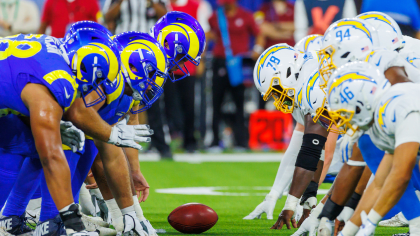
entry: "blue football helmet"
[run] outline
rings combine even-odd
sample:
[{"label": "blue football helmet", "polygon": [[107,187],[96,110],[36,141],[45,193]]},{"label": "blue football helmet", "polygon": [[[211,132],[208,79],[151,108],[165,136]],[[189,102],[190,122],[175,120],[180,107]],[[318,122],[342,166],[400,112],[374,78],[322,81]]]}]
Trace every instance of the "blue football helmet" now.
[{"label": "blue football helmet", "polygon": [[186,66],[181,66],[181,63],[189,61],[196,66],[198,66],[200,62],[202,54],[205,48],[206,42],[205,34],[200,24],[191,16],[182,12],[174,11],[168,13],[159,20],[154,27],[151,28],[150,33],[159,43],[164,49],[169,59],[168,71],[172,71],[178,69],[182,71],[184,75],[178,79],[171,75],[171,80],[174,81],[182,79],[190,75]]},{"label": "blue football helmet", "polygon": [[67,38],[68,38],[74,33],[78,30],[84,28],[89,28],[98,30],[111,37],[113,36],[111,32],[104,26],[96,22],[92,21],[79,21],[77,22],[72,24],[67,31],[63,39],[64,42]]},{"label": "blue football helmet", "polygon": [[136,110],[131,109],[131,113],[134,114],[147,110],[159,98],[163,92],[163,86],[168,76],[167,73],[167,56],[164,50],[154,38],[147,34],[133,31],[129,31],[120,34],[114,37],[113,41],[122,46],[120,53],[121,59],[121,70],[120,74],[123,76],[126,82],[131,88],[133,92],[132,96],[134,100],[139,101],[140,108]]},{"label": "blue football helmet", "polygon": [[[112,84],[118,74],[120,66],[120,56],[116,44],[111,40],[109,36],[96,29],[86,28],[81,28],[72,34],[63,42],[61,46],[63,53],[76,76],[76,80],[80,87],[78,87],[87,108],[88,107],[95,105],[102,101],[106,98],[99,86],[106,81],[107,83]],[[85,97],[94,90],[100,97],[93,102],[87,103]]]}]

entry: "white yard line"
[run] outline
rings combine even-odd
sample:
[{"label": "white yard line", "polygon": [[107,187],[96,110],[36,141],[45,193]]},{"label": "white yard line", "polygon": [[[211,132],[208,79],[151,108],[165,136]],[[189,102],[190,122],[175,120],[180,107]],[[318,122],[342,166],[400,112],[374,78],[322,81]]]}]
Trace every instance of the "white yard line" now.
[{"label": "white yard line", "polygon": [[[206,162],[278,162],[283,158],[283,153],[241,153],[219,154],[215,154],[209,153],[203,154],[200,153],[196,154],[174,154],[174,161],[177,162],[199,163]],[[139,161],[145,162],[150,161],[159,161],[160,159],[159,155],[154,153],[149,153],[145,154],[140,152],[139,157]]]}]

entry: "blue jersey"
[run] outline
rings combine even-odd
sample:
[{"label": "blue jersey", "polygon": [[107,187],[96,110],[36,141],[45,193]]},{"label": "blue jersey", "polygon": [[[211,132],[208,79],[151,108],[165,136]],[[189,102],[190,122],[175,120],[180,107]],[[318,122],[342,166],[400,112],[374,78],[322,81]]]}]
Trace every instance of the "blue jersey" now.
[{"label": "blue jersey", "polygon": [[24,115],[29,116],[29,111],[24,104],[21,98],[21,93],[24,87],[29,83],[41,84],[47,87],[58,103],[62,107],[63,111],[70,107],[76,96],[78,86],[70,68],[63,57],[59,48],[59,43],[58,39],[44,35],[26,35],[21,34],[4,38],[0,38],[0,110],[8,109],[13,110]]}]

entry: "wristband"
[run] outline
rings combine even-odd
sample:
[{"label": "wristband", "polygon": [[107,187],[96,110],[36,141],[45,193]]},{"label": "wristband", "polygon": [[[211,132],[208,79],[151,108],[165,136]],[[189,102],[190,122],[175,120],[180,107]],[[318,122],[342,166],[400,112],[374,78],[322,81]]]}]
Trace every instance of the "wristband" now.
[{"label": "wristband", "polygon": [[257,44],[255,44],[253,48],[253,51],[259,54],[263,53],[264,51],[264,47],[261,46]]},{"label": "wristband", "polygon": [[283,209],[284,210],[288,210],[295,211],[296,207],[297,203],[298,205],[299,200],[300,199],[295,197],[295,196],[288,194],[288,196],[286,200],[285,205]]}]

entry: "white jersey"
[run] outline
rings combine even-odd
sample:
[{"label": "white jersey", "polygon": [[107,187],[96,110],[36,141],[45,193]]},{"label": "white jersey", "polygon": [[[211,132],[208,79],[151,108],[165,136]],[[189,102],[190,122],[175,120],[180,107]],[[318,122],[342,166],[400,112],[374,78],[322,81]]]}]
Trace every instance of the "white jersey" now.
[{"label": "white jersey", "polygon": [[295,110],[294,108],[293,116],[297,122],[301,121],[304,126],[304,115],[310,114],[313,118],[316,114],[316,110],[322,106],[325,97],[324,93],[319,86],[321,78],[318,72],[318,55],[316,51],[309,51],[305,53],[304,59],[305,60],[300,71],[299,77],[301,77],[303,82],[301,87],[297,89],[297,93],[295,97]]},{"label": "white jersey", "polygon": [[420,114],[414,114],[419,117],[417,121],[408,120],[407,116],[412,113],[416,113],[420,112],[420,84],[408,83],[400,83],[391,87],[384,93],[375,107],[374,120],[373,126],[369,129],[368,133],[374,144],[380,149],[389,153],[393,154],[396,147],[401,144],[410,141],[420,141]]},{"label": "white jersey", "polygon": [[[381,48],[380,50],[376,50],[371,52],[366,59],[367,62],[375,66],[383,73],[391,67],[404,67],[408,77],[410,80],[416,83],[420,83],[420,69],[416,68],[413,63],[409,63],[408,57],[418,55],[413,52],[408,55],[404,53],[399,53],[395,51],[386,50]],[[420,64],[420,59],[419,61]],[[420,58],[420,54],[419,57]]]}]

